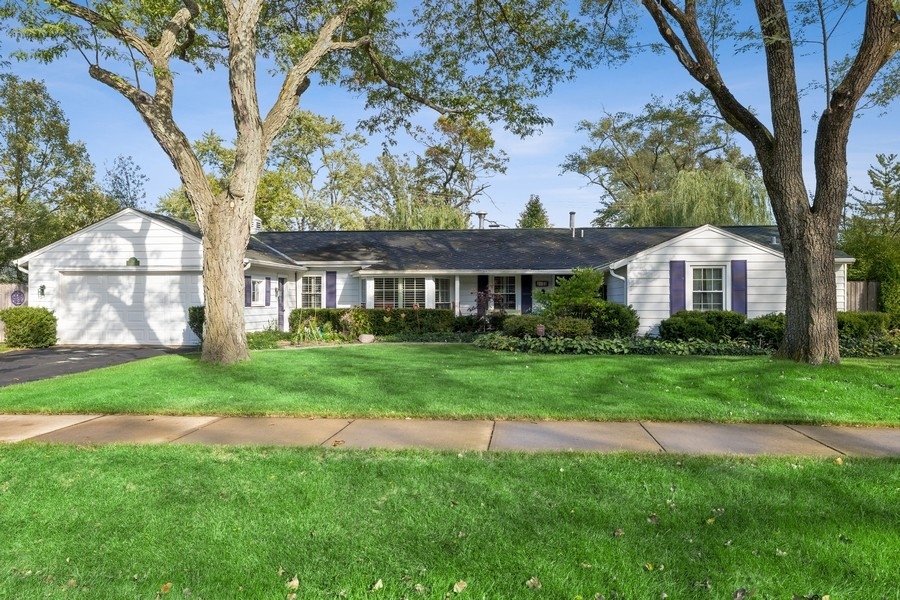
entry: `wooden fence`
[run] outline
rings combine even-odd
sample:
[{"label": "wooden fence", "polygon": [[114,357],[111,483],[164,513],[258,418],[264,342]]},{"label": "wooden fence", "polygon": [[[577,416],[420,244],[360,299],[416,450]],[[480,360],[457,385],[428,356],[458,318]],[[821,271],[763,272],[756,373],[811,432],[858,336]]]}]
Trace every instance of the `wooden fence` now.
[{"label": "wooden fence", "polygon": [[857,312],[866,311],[878,311],[878,298],[880,286],[880,282],[874,281],[847,281],[847,311]]},{"label": "wooden fence", "polygon": [[[0,310],[15,306],[20,298],[24,300],[23,305],[27,304],[27,285],[23,284],[14,284],[0,283]],[[5,341],[5,328],[1,320],[0,323],[0,342]],[[14,294],[16,297],[16,301],[14,301]],[[17,291],[21,294],[16,294]]]}]

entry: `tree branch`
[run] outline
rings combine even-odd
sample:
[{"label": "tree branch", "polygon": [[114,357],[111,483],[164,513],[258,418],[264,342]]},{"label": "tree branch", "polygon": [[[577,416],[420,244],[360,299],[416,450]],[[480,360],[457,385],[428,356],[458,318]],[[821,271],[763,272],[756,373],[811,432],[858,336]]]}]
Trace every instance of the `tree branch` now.
[{"label": "tree branch", "polygon": [[140,36],[112,21],[91,9],[68,0],[48,0],[48,4],[65,13],[80,19],[105,31],[114,37],[133,47],[148,59],[152,60],[154,50],[153,46]]}]

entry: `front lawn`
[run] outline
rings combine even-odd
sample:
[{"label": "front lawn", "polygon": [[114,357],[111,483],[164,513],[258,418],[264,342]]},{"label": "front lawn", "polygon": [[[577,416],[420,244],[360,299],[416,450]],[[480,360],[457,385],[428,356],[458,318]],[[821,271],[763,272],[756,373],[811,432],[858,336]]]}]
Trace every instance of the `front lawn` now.
[{"label": "front lawn", "polygon": [[813,367],[759,357],[625,356],[577,356],[529,355],[481,350],[467,345],[374,344],[254,352],[250,362],[226,368],[199,363],[197,355],[169,355],[130,364],[45,381],[15,385],[0,389],[0,412],[186,414],[445,418],[701,421],[726,422],[769,422],[900,425],[900,358],[846,359],[842,365]]},{"label": "front lawn", "polygon": [[898,598],[896,552],[900,545],[900,461],[879,459],[718,458],[620,455],[397,452],[183,446],[118,446],[84,447],[23,444],[0,447],[0,598],[72,597],[98,599],[143,598],[389,598],[753,598],[830,597],[836,600]]}]

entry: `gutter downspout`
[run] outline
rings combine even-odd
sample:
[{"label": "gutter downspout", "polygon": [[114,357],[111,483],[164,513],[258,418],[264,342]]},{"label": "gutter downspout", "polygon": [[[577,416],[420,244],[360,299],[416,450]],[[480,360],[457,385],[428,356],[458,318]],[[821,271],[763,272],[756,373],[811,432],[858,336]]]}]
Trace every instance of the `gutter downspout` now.
[{"label": "gutter downspout", "polygon": [[618,279],[623,282],[624,292],[624,305],[627,306],[628,304],[628,286],[627,277],[617,274],[614,269],[610,266],[610,273],[614,278]]},{"label": "gutter downspout", "polygon": [[15,264],[16,268],[23,273],[27,275],[29,274],[29,273],[26,267],[24,267],[16,261]]}]

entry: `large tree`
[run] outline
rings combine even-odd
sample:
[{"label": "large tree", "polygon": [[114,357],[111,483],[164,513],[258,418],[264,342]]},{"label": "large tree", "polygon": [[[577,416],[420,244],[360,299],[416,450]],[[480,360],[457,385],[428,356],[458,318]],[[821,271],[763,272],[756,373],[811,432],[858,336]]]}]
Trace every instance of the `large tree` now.
[{"label": "large tree", "polygon": [[42,82],[5,75],[0,78],[0,222],[0,279],[23,279],[23,274],[12,268],[10,261],[73,232],[115,211],[117,205],[102,194],[94,180],[95,171],[83,143],[69,139],[69,123],[57,101],[52,98]]},{"label": "large tree", "polygon": [[656,97],[637,115],[627,113],[607,114],[596,122],[583,121],[578,128],[588,134],[590,144],[567,156],[562,168],[583,175],[601,191],[601,206],[594,221],[597,226],[674,226],[771,224],[765,190],[756,161],[742,152],[733,139],[737,133],[721,119],[711,115],[704,94],[683,93],[674,102],[666,103]]},{"label": "large tree", "polygon": [[[370,125],[405,125],[409,116],[425,104],[445,114],[485,113],[489,119],[503,119],[521,134],[545,122],[530,100],[569,72],[559,59],[585,35],[552,0],[516,0],[510,3],[450,3],[435,0],[420,3],[400,14],[391,14],[393,3],[386,0],[316,0],[311,2],[247,0],[176,1],[98,0],[79,2],[71,0],[21,0],[11,4],[20,25],[15,34],[38,45],[31,57],[49,61],[73,51],[84,57],[90,76],[125,97],[140,115],[179,174],[203,235],[206,324],[202,357],[206,361],[226,364],[249,359],[244,326],[242,265],[259,185],[270,149],[315,78],[325,85],[342,85],[352,93],[364,92],[373,111]],[[174,113],[176,60],[186,61],[198,68],[226,67],[235,129],[235,161],[225,189],[215,190]],[[258,60],[268,57],[267,68],[281,73],[279,93],[268,110],[261,109],[257,87]]]},{"label": "large tree", "polygon": [[[848,189],[847,146],[851,123],[879,74],[896,83],[900,69],[896,55],[900,45],[900,4],[894,0],[868,0],[861,6],[824,0],[787,4],[782,0],[755,0],[755,18],[745,15],[734,2],[714,0],[700,4],[693,0],[678,4],[672,0],[640,0],[643,7],[656,26],[666,48],[671,51],[688,74],[709,92],[722,118],[752,144],[778,226],[785,259],[786,277],[786,329],[779,356],[814,364],[839,362],[833,253]],[[723,73],[721,56],[747,49],[748,42],[763,51],[771,111],[768,121],[737,96],[738,88],[730,86]],[[822,86],[824,103],[814,118],[818,122],[809,126],[801,108],[801,95],[807,83],[798,77],[797,58],[807,41],[815,41],[823,66]],[[804,177],[803,137],[806,129],[815,129],[813,157],[816,184],[811,194]],[[832,61],[833,37],[837,32],[858,38],[846,60]],[[870,101],[884,104],[897,94],[896,87],[877,86]]]}]

